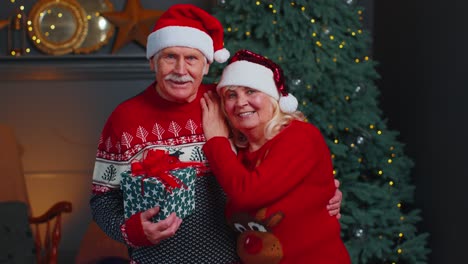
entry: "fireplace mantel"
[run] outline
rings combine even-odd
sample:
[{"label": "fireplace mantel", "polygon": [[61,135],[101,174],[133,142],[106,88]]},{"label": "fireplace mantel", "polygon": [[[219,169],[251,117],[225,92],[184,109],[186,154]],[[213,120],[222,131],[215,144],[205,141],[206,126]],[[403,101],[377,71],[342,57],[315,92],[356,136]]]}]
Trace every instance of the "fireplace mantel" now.
[{"label": "fireplace mantel", "polygon": [[127,80],[138,79],[149,79],[154,78],[154,74],[150,70],[149,64],[147,60],[144,56],[118,56],[107,55],[103,56],[35,56],[13,57],[4,57],[0,58],[0,81],[30,81],[87,80],[110,80],[123,79]]}]

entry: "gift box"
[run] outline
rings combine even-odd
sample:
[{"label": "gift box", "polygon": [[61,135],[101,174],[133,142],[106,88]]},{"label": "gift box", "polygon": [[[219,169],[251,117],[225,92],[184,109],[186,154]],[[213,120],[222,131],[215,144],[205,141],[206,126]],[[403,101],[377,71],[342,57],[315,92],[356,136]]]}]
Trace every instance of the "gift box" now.
[{"label": "gift box", "polygon": [[166,153],[161,155],[162,150],[154,150],[146,155],[142,162],[132,163],[132,170],[122,173],[121,188],[123,192],[124,204],[124,214],[126,219],[137,213],[156,206],[160,206],[160,211],[153,219],[154,223],[166,218],[174,211],[179,218],[184,218],[190,215],[195,209],[195,199],[194,201],[195,189],[196,169],[194,164],[176,161]]}]

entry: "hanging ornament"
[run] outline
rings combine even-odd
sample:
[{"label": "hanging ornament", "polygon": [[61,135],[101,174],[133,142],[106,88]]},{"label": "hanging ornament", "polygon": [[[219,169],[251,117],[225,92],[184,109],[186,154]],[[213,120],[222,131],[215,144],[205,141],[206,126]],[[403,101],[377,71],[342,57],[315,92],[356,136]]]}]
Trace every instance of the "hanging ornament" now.
[{"label": "hanging ornament", "polygon": [[217,2],[218,6],[223,7],[227,6],[226,5],[226,0],[218,0]]},{"label": "hanging ornament", "polygon": [[322,30],[325,35],[329,35],[331,32],[331,28],[329,26],[325,26],[325,24],[322,28]]},{"label": "hanging ornament", "polygon": [[358,128],[358,131],[359,129],[357,136],[355,133],[352,144],[353,148],[352,147],[353,151],[358,152],[363,152],[366,147],[371,140],[372,139],[372,135],[366,131]]},{"label": "hanging ornament", "polygon": [[290,81],[290,86],[289,86],[291,90],[292,91],[296,91],[300,89],[302,84],[302,80],[298,78],[295,78]]},{"label": "hanging ornament", "polygon": [[344,0],[345,3],[351,6],[352,5],[353,5],[358,1],[356,0]]},{"label": "hanging ornament", "polygon": [[293,85],[296,86],[300,86],[302,82],[302,80],[300,79],[293,79],[292,82]]},{"label": "hanging ornament", "polygon": [[356,227],[355,229],[354,227],[353,234],[354,238],[360,239],[361,240],[365,239],[366,235],[366,233],[363,227]]},{"label": "hanging ornament", "polygon": [[362,97],[367,91],[367,89],[365,85],[361,84],[357,84],[355,88],[353,93],[353,97]]},{"label": "hanging ornament", "polygon": [[362,136],[358,136],[356,139],[356,144],[359,145],[364,145],[366,141],[364,137]]},{"label": "hanging ornament", "polygon": [[354,137],[352,143],[350,144],[351,150],[355,153],[360,153],[364,146],[365,140],[363,136],[356,136],[358,137]]}]

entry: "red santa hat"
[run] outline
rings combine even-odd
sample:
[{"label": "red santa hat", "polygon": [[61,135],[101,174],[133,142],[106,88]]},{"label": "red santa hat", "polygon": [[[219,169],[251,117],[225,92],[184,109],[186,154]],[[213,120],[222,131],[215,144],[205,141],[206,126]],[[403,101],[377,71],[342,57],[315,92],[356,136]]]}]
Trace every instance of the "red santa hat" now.
[{"label": "red santa hat", "polygon": [[221,88],[229,86],[243,86],[258,90],[267,94],[279,101],[280,108],[283,112],[292,113],[296,111],[298,106],[298,101],[292,94],[288,93],[287,88],[285,85],[283,72],[279,65],[268,59],[256,53],[246,50],[240,50],[234,55],[229,63],[224,70],[220,81],[217,87],[217,91],[219,92]]},{"label": "red santa hat", "polygon": [[178,46],[195,48],[201,51],[206,57],[210,63],[214,60],[220,63],[226,62],[230,55],[228,50],[224,48],[224,44],[223,40],[224,36],[223,28],[219,20],[205,11],[193,5],[187,4],[178,4],[170,7],[157,21],[151,34],[149,34],[147,42],[147,58],[149,59],[162,49],[169,47]]}]

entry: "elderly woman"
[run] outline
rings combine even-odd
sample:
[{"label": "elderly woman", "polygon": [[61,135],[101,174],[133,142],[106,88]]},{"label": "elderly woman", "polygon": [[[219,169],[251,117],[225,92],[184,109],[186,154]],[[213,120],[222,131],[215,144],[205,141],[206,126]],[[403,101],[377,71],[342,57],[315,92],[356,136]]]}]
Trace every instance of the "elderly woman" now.
[{"label": "elderly woman", "polygon": [[[207,141],[203,148],[214,174],[227,195],[226,217],[229,224],[240,233],[237,240],[237,252],[244,263],[310,263],[343,264],[350,263],[349,255],[340,236],[340,225],[337,218],[328,213],[326,206],[336,189],[332,172],[333,167],[329,150],[319,130],[311,124],[303,121],[303,114],[296,110],[298,104],[296,98],[287,92],[281,68],[270,60],[262,56],[246,50],[241,50],[235,54],[226,68],[217,87],[219,97],[212,93],[207,93],[201,101],[204,132]],[[224,120],[224,114],[227,118],[231,131]],[[230,142],[230,134],[235,145]]]}]

